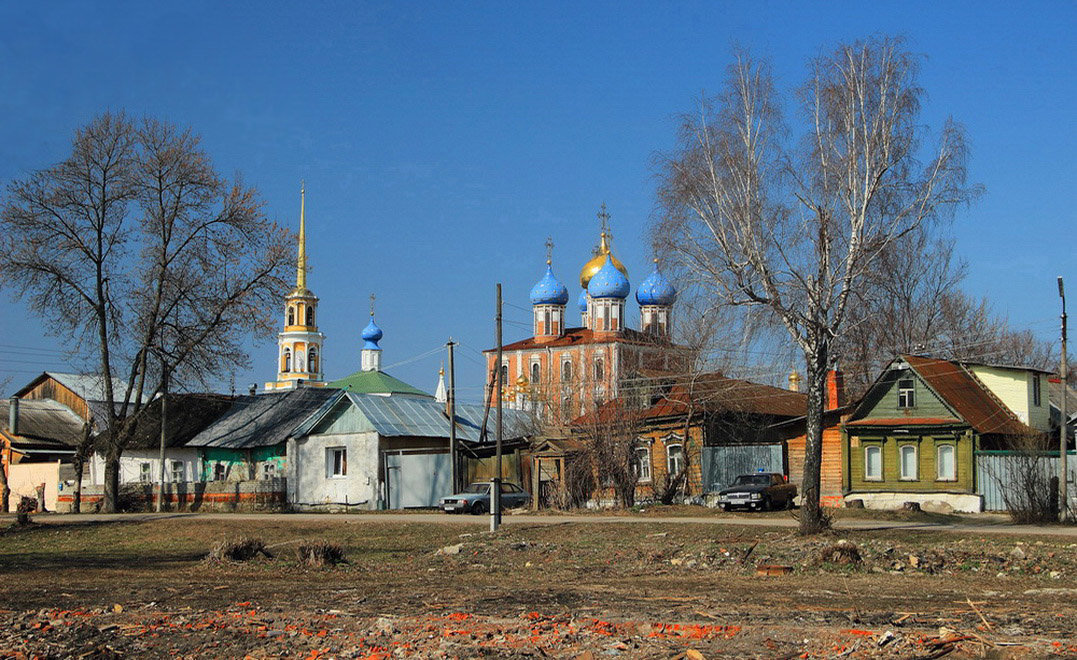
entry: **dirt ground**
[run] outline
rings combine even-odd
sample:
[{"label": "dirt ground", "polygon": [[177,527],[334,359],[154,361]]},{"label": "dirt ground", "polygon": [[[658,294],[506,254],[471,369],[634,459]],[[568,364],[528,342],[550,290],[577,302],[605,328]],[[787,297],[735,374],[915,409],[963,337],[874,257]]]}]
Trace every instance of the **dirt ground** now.
[{"label": "dirt ground", "polygon": [[[55,519],[27,528],[6,527],[0,534],[0,657],[417,657],[713,658],[882,657],[909,658],[974,658],[1077,657],[1077,545],[1067,538],[1046,536],[1026,539],[920,531],[853,531],[806,539],[789,529],[681,524],[564,523],[507,526],[495,534],[463,530],[459,525],[381,521],[374,515],[331,520],[173,518],[153,521],[73,523]],[[341,546],[349,563],[317,569],[299,565],[294,550],[305,540],[325,540]],[[206,560],[216,543],[245,537],[264,540],[273,556],[240,562]]]}]

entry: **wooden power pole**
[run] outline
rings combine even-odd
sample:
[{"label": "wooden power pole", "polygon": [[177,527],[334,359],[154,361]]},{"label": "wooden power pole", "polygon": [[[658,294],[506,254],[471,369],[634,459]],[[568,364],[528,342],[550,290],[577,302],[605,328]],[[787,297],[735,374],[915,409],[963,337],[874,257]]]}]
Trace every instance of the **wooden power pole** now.
[{"label": "wooden power pole", "polygon": [[497,349],[495,367],[496,423],[496,440],[495,449],[496,475],[491,484],[491,512],[490,531],[497,531],[501,523],[501,498],[502,460],[502,409],[504,380],[502,376],[503,345],[502,340],[502,291],[501,282],[496,285],[496,339]]},{"label": "wooden power pole", "polygon": [[1068,490],[1067,479],[1068,475],[1067,454],[1068,447],[1067,410],[1068,386],[1067,341],[1067,317],[1065,303],[1063,277],[1057,277],[1058,289],[1062,304],[1061,323],[1061,363],[1060,367],[1061,395],[1059,403],[1060,421],[1059,490],[1059,518],[1061,522],[1067,519],[1068,499]]}]

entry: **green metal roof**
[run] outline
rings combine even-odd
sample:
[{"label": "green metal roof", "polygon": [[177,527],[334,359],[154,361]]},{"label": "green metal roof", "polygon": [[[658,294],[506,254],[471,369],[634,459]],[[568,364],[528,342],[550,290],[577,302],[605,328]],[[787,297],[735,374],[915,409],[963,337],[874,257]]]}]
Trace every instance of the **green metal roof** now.
[{"label": "green metal roof", "polygon": [[327,385],[332,388],[346,389],[350,392],[362,394],[405,394],[416,395],[433,398],[431,395],[381,371],[358,371],[344,378],[331,382]]}]

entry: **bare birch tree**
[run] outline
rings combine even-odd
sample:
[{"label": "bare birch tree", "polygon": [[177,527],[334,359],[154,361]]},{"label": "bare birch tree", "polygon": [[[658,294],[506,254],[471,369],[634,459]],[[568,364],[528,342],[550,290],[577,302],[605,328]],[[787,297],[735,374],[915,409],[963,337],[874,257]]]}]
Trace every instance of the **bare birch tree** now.
[{"label": "bare birch tree", "polygon": [[684,118],[676,149],[662,159],[658,196],[660,215],[652,234],[661,253],[677,261],[706,291],[727,306],[765,307],[801,349],[806,366],[808,405],[801,532],[814,534],[825,527],[826,519],[819,504],[822,433],[826,373],[832,365],[831,345],[843,331],[851,297],[882,254],[907,233],[946,214],[974,193],[965,183],[966,145],[961,127],[948,120],[936,143],[921,163],[923,131],[918,119],[923,91],[917,83],[919,60],[905,49],[901,39],[879,37],[844,45],[812,61],[808,80],[796,96],[806,124],[803,142],[790,142],[769,66],[740,52],[729,69],[724,90],[715,98],[702,100],[698,111]]},{"label": "bare birch tree", "polygon": [[1,245],[8,258],[0,267],[0,283],[42,317],[56,334],[74,338],[95,357],[106,401],[100,446],[105,458],[104,510],[113,511],[116,505],[119,460],[130,435],[131,423],[164,388],[167,374],[181,383],[204,384],[247,363],[240,341],[251,331],[269,331],[270,314],[286,287],[283,277],[292,260],[287,232],[265,217],[257,191],[238,181],[227,181],[216,174],[197,137],[172,125],[148,119],[136,122],[121,114],[105,113],[76,132],[70,158],[9,185],[0,213]]}]

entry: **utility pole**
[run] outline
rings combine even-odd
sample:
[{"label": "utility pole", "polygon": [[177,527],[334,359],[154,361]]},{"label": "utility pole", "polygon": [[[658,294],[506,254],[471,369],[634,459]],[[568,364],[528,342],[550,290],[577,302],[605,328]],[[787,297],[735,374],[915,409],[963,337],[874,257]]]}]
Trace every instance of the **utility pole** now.
[{"label": "utility pole", "polygon": [[169,373],[166,366],[163,376],[163,384],[161,400],[161,416],[160,423],[159,478],[158,491],[155,508],[156,512],[161,513],[163,505],[166,470],[165,466],[166,444],[167,402],[169,387]]},{"label": "utility pole", "polygon": [[497,531],[501,523],[501,494],[500,489],[502,474],[502,406],[503,392],[502,363],[503,354],[502,335],[502,291],[501,282],[496,285],[496,340],[497,348],[495,368],[495,390],[497,402],[496,415],[496,445],[495,449],[496,475],[491,484],[491,510],[490,531]]},{"label": "utility pole", "polygon": [[449,384],[447,398],[449,422],[450,422],[449,431],[450,475],[452,493],[460,492],[457,458],[457,444],[455,420],[455,380],[454,357],[454,348],[456,344],[451,337],[446,345],[448,350]]},{"label": "utility pole", "polygon": [[1059,275],[1057,279],[1059,294],[1062,302],[1061,325],[1061,363],[1060,367],[1061,395],[1059,404],[1060,418],[1059,496],[1059,518],[1061,522],[1067,518],[1068,500],[1068,489],[1067,480],[1068,472],[1067,457],[1068,443],[1067,416],[1068,380],[1067,347],[1067,316],[1066,311],[1063,278]]}]

